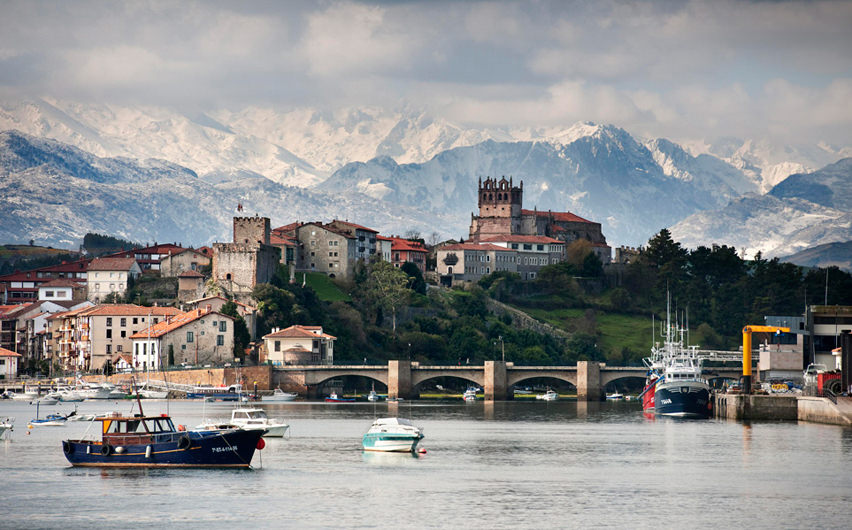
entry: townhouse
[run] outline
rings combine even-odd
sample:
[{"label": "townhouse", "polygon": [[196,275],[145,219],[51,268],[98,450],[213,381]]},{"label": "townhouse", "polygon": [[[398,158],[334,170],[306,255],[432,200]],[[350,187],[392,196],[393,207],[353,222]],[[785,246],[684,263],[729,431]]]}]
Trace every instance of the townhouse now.
[{"label": "townhouse", "polygon": [[141,269],[134,258],[113,257],[111,258],[96,258],[88,265],[86,278],[87,282],[88,299],[96,303],[102,301],[107,295],[115,293],[123,295],[128,287],[128,282],[137,277],[141,274]]},{"label": "townhouse", "polygon": [[275,365],[333,365],[334,342],[336,337],[324,333],[321,326],[308,326],[294,325],[282,330],[277,328],[263,337],[265,348],[265,361]]},{"label": "townhouse", "polygon": [[163,366],[186,364],[200,365],[213,364],[221,364],[234,361],[234,318],[216,311],[209,311],[205,309],[194,309],[190,311],[167,316],[162,320],[136,332],[128,337],[132,342],[132,366],[135,370],[146,371],[158,370]]}]

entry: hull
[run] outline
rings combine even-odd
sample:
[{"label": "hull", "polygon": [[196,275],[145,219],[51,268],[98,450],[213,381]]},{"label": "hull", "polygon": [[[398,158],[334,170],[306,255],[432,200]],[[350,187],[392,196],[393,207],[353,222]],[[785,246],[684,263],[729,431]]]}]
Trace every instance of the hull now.
[{"label": "hull", "polygon": [[295,400],[298,394],[293,393],[291,394],[274,394],[270,396],[262,396],[260,401],[267,402],[286,402]]},{"label": "hull", "polygon": [[327,398],[329,397],[325,398],[325,402],[330,402],[334,403],[341,402],[353,402],[356,400],[353,398]]},{"label": "hull", "polygon": [[366,433],[363,438],[362,443],[364,451],[397,452],[414,452],[418,443],[422,439],[422,435],[383,433]]},{"label": "hull", "polygon": [[656,379],[655,379],[647,383],[645,389],[643,389],[642,400],[643,412],[649,413],[653,413],[655,410],[655,401]]},{"label": "hull", "polygon": [[100,442],[77,440],[68,440],[63,442],[63,452],[71,465],[77,467],[143,467],[147,468],[168,467],[245,468],[250,467],[250,463],[263,431],[232,430],[219,432],[177,432],[159,436],[147,443],[129,443],[123,446],[113,446]]},{"label": "hull", "polygon": [[684,381],[658,384],[655,391],[655,413],[659,415],[688,418],[709,418],[711,410],[710,399],[710,387],[706,383],[697,381]]},{"label": "hull", "polygon": [[239,395],[235,393],[214,393],[192,392],[187,392],[187,399],[204,399],[210,401],[239,401]]}]

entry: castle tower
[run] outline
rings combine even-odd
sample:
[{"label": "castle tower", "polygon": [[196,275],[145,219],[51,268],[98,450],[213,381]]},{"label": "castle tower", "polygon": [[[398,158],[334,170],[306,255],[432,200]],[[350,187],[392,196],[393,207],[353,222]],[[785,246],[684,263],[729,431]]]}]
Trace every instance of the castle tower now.
[{"label": "castle tower", "polygon": [[498,181],[496,178],[487,178],[483,183],[480,177],[478,193],[479,217],[487,217],[520,218],[522,206],[523,182],[518,187],[514,187],[511,178],[508,180],[504,177]]},{"label": "castle tower", "polygon": [[235,244],[255,246],[270,244],[270,219],[267,217],[233,217],[233,241]]}]

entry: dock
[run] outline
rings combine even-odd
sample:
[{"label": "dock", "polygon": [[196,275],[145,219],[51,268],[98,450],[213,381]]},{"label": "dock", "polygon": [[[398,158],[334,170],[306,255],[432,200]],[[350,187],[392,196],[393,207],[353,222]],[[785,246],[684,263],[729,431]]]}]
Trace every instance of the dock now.
[{"label": "dock", "polygon": [[844,426],[852,426],[852,397],[837,397],[836,401],[825,397],[817,397],[798,395],[768,395],[717,393],[713,395],[714,417],[721,419],[741,420],[790,421],[803,421]]}]

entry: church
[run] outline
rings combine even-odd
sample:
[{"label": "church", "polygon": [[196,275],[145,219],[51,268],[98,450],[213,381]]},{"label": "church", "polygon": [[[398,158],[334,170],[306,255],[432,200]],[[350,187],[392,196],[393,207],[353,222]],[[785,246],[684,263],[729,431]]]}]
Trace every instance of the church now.
[{"label": "church", "polygon": [[592,249],[604,264],[611,262],[611,249],[601,231],[601,224],[584,219],[570,212],[561,212],[529,210],[522,209],[523,195],[523,180],[515,187],[512,180],[504,177],[499,180],[493,178],[479,179],[478,192],[479,215],[471,215],[471,222],[469,234],[470,242],[487,242],[510,235],[544,236],[569,243],[582,238],[590,242]]}]

